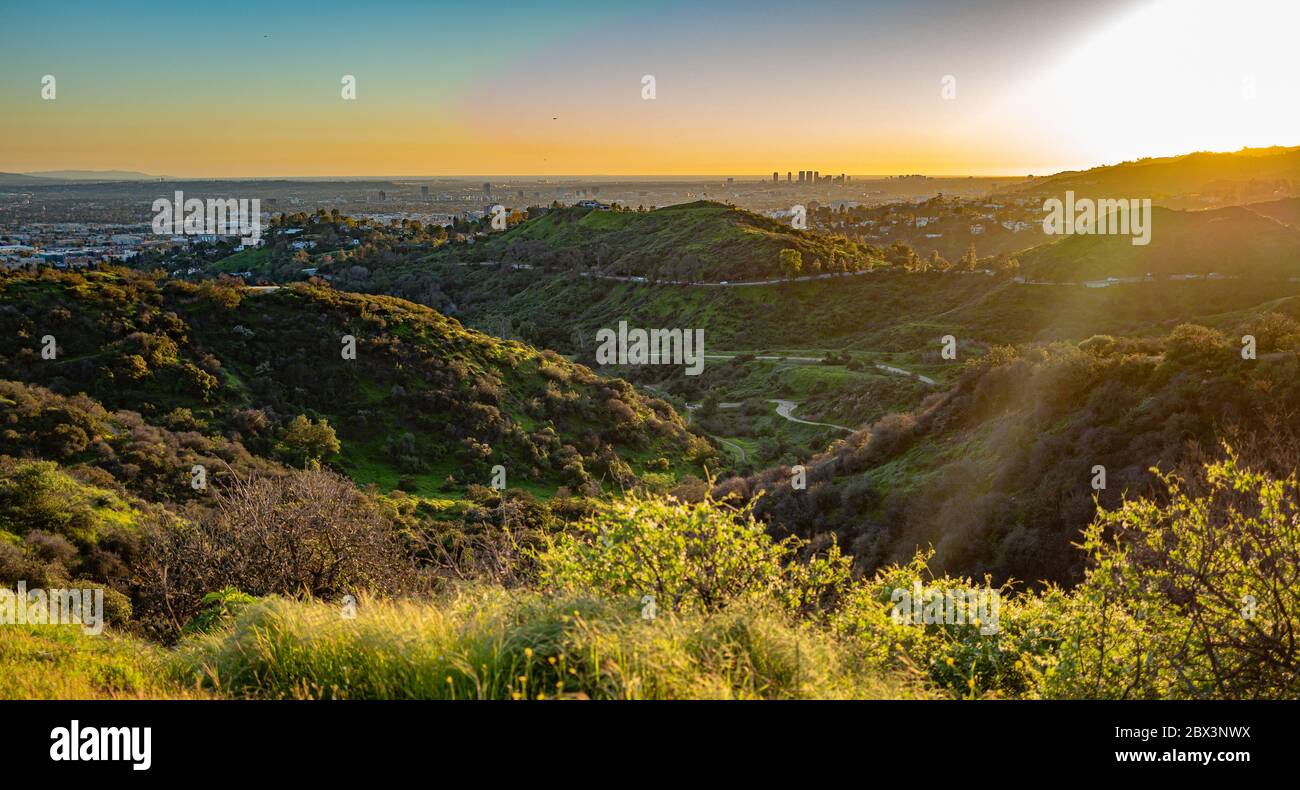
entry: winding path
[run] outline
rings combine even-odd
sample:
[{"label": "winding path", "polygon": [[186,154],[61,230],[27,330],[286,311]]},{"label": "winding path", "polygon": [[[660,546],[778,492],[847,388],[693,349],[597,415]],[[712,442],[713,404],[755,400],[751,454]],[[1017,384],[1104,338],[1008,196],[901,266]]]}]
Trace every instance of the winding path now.
[{"label": "winding path", "polygon": [[[829,423],[815,422],[793,417],[791,413],[799,404],[792,401],[780,399],[769,399],[767,402],[776,404],[776,414],[781,417],[791,422],[813,426],[829,427],[851,432],[857,430],[849,427]],[[721,409],[736,409],[743,406],[743,402],[720,402],[717,407]],[[687,421],[690,425],[692,412],[700,408],[702,404],[687,404]],[[744,451],[741,447],[742,460],[744,460]],[[719,438],[719,441],[727,441]]]},{"label": "winding path", "polygon": [[799,404],[792,401],[777,399],[768,401],[777,404],[776,413],[780,416],[792,422],[815,426],[829,427],[834,428],[852,433],[855,429],[844,426],[829,423],[815,422],[793,417],[791,413]]}]

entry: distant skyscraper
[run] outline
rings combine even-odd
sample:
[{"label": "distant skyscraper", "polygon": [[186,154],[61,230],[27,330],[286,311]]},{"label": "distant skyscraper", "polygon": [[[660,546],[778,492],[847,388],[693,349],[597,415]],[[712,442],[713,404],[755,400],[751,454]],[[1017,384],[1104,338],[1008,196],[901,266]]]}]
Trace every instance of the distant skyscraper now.
[{"label": "distant skyscraper", "polygon": [[379,202],[385,202],[386,200],[386,192],[381,190],[380,192],[379,190]]},{"label": "distant skyscraper", "polygon": [[775,171],[774,171],[772,175],[772,179],[773,183],[777,183],[779,180],[779,172]]},{"label": "distant skyscraper", "polygon": [[485,182],[483,185],[483,190],[485,198],[491,199],[491,186],[490,182]]},{"label": "distant skyscraper", "polygon": [[787,171],[786,178],[787,183],[792,182],[792,173],[791,171]]},{"label": "distant skyscraper", "polygon": [[806,176],[806,171],[800,170],[802,171],[798,171],[798,183],[804,183]]},{"label": "distant skyscraper", "polygon": [[814,184],[820,181],[820,171],[814,171],[813,175],[813,179],[812,179]]},{"label": "distant skyscraper", "polygon": [[429,189],[427,185],[422,185],[420,189],[421,191],[421,199],[423,202],[427,202],[429,197]]}]

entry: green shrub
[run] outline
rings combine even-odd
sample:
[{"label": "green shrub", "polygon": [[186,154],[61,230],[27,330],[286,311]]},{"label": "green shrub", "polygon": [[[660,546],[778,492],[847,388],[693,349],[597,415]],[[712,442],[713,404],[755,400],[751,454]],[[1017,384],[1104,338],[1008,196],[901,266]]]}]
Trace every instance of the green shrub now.
[{"label": "green shrub", "polygon": [[911,591],[918,582],[927,590],[949,591],[993,590],[987,577],[981,585],[970,579],[948,576],[932,576],[926,565],[933,553],[918,553],[908,565],[891,565],[877,571],[873,577],[859,581],[844,596],[842,605],[830,616],[831,629],[857,646],[868,665],[879,670],[902,667],[919,670],[934,684],[960,696],[1021,696],[1033,688],[1035,667],[1055,646],[1053,621],[1062,593],[1052,588],[1042,595],[1012,596],[1009,586],[997,589],[999,603],[992,623],[914,623],[895,615],[895,591]]},{"label": "green shrub", "polygon": [[1042,694],[1054,697],[1161,698],[1294,698],[1300,695],[1300,660],[1293,638],[1300,629],[1300,591],[1294,581],[1300,577],[1300,486],[1294,472],[1282,480],[1244,467],[1230,447],[1225,458],[1205,465],[1199,478],[1186,481],[1172,474],[1160,474],[1167,493],[1161,500],[1136,499],[1112,511],[1103,511],[1086,532],[1083,546],[1093,560],[1084,582],[1070,594],[1060,652],[1043,678]]},{"label": "green shrub", "polygon": [[202,610],[185,625],[183,631],[186,635],[210,633],[227,624],[246,606],[255,602],[257,598],[228,585],[220,590],[209,593],[201,599]]},{"label": "green shrub", "polygon": [[849,561],[834,544],[827,553],[794,563],[801,544],[795,537],[775,542],[752,513],[753,501],[736,506],[706,495],[701,502],[683,503],[671,497],[650,497],[634,494],[606,504],[553,539],[539,558],[542,583],[556,589],[591,592],[612,597],[651,598],[660,610],[715,612],[732,603],[744,601],[776,602],[789,610],[812,611],[832,600],[849,581]]}]

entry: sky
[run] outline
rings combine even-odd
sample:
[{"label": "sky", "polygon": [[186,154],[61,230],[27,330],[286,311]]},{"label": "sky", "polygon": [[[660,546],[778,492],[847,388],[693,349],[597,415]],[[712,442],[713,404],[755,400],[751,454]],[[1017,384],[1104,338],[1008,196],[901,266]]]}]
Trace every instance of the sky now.
[{"label": "sky", "polygon": [[[0,173],[66,169],[129,170],[180,177],[475,175],[755,175],[809,169],[835,174],[1036,175],[1152,156],[1300,143],[1300,78],[1295,63],[1300,3],[1292,0],[913,0],[909,2],[728,1],[549,2],[242,2],[187,4],[0,0]],[[343,98],[345,74],[355,78],[355,99]],[[654,97],[646,98],[645,77],[654,77]]]}]

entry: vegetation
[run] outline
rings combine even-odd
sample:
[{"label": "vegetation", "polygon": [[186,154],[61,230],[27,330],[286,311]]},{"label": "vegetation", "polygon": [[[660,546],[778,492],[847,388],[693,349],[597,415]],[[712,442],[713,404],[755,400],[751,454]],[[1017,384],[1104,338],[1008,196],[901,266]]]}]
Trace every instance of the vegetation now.
[{"label": "vegetation", "polygon": [[[640,458],[672,457],[683,471],[697,469],[714,454],[706,441],[691,434],[668,404],[641,396],[626,382],[604,379],[555,355],[479,335],[428,309],[390,298],[348,294],[309,284],[255,296],[234,283],[205,282],[198,286],[117,269],[79,274],[12,274],[0,278],[0,331],[21,341],[0,357],[0,374],[29,386],[5,385],[8,398],[21,407],[16,423],[0,439],[22,454],[36,449],[54,460],[69,460],[93,449],[103,467],[113,467],[110,451],[124,440],[106,423],[146,434],[171,429],[180,447],[165,458],[132,464],[170,480],[139,480],[139,490],[152,496],[186,497],[176,486],[189,484],[189,464],[213,459],[265,467],[251,456],[292,466],[329,462],[359,481],[394,488],[404,474],[420,492],[462,491],[468,483],[488,483],[491,466],[504,465],[512,480],[543,488],[563,485],[585,490],[634,485]],[[112,471],[134,480],[136,470],[120,463]],[[42,356],[44,337],[53,338],[52,360]],[[64,397],[56,407],[36,384]],[[142,453],[159,441],[132,445]]]},{"label": "vegetation", "polygon": [[[754,525],[746,509],[661,501],[627,503],[609,541],[581,530],[569,545],[544,551],[538,583],[512,589],[480,580],[425,598],[294,601],[277,595],[254,600],[225,587],[213,596],[179,645],[169,650],[141,645],[129,637],[91,638],[66,627],[7,627],[0,631],[0,652],[9,668],[0,690],[8,696],[204,695],[281,698],[853,698],[939,696],[985,697],[1182,698],[1294,697],[1300,694],[1293,640],[1299,609],[1289,581],[1300,568],[1300,493],[1294,472],[1282,478],[1245,467],[1230,448],[1187,480],[1165,475],[1164,502],[1137,498],[1100,515],[1084,538],[1089,570],[1075,589],[1016,590],[1006,586],[988,621],[911,623],[898,614],[896,591],[916,588],[990,589],[990,582],[929,575],[924,554],[853,582],[835,560],[822,564],[829,582],[795,608],[780,605],[789,571],[767,563],[777,545]],[[654,581],[635,577],[642,567],[666,567],[663,606],[650,609],[635,593]],[[133,658],[166,670],[157,675],[128,671],[121,660],[126,644]],[[733,554],[760,560],[733,562],[716,578],[695,572]],[[597,572],[575,576],[578,558],[596,562]],[[664,540],[656,526],[661,515],[677,522]],[[50,662],[64,662],[66,669],[50,681]],[[711,546],[717,535],[725,535],[725,555]]]},{"label": "vegetation", "polygon": [[[972,248],[924,257],[902,243],[883,251],[709,202],[651,210],[551,207],[509,217],[507,231],[489,235],[482,223],[370,225],[325,212],[276,218],[262,250],[190,249],[186,258],[147,261],[286,284],[256,291],[229,277],[187,279],[125,269],[0,274],[0,331],[17,341],[0,350],[0,584],[104,589],[109,634],[94,638],[71,626],[2,626],[0,696],[182,696],[260,698],[1296,698],[1299,558],[1296,414],[1300,409],[1300,286],[1287,280],[1296,255],[1290,204],[1157,215],[1158,245],[1078,236],[992,260]],[[700,377],[662,366],[592,368],[595,331],[623,320],[640,327],[703,327],[711,356]],[[997,605],[970,618],[908,622],[895,605],[920,588],[978,594]],[[1057,279],[1216,271],[1225,277],[1093,288],[1018,284],[1017,271]],[[939,353],[951,334],[958,358]]]},{"label": "vegetation", "polygon": [[932,564],[937,570],[966,574],[992,573],[996,580],[1079,582],[1085,566],[1072,545],[1100,505],[1118,507],[1123,497],[1153,494],[1161,485],[1151,467],[1172,470],[1197,457],[1195,448],[1212,447],[1222,436],[1239,436],[1252,447],[1254,463],[1278,475],[1287,472],[1288,454],[1257,439],[1269,435],[1284,444],[1295,439],[1289,418],[1300,406],[1296,325],[1290,318],[1265,314],[1250,317],[1233,335],[1256,331],[1261,358],[1242,359],[1241,344],[1209,328],[1183,324],[1164,338],[1120,339],[1102,335],[1081,343],[996,348],[978,359],[968,360],[951,390],[931,397],[911,413],[890,415],[807,461],[807,491],[792,488],[789,469],[775,468],[749,478],[722,481],[722,489],[745,497],[765,491],[756,512],[783,533],[814,540],[836,537],[866,571],[890,562],[905,562],[919,549],[936,548]]}]

